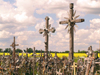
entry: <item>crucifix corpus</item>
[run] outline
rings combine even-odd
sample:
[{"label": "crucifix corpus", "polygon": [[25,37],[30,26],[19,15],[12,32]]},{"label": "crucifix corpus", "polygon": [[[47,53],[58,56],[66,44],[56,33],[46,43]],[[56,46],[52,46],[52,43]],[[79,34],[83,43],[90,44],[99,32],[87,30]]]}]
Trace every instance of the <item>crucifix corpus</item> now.
[{"label": "crucifix corpus", "polygon": [[53,26],[50,30],[51,25],[49,25],[49,17],[46,16],[45,21],[46,19],[46,25],[44,29],[40,29],[39,32],[41,34],[44,32],[43,36],[45,36],[45,43],[44,41],[45,45],[45,61],[48,62],[48,39],[49,39],[48,35],[50,32],[54,33],[55,32],[55,28]]},{"label": "crucifix corpus", "polygon": [[[76,11],[74,12],[73,8],[74,6],[73,6],[74,4],[73,3],[70,3],[70,13],[69,13],[69,18],[67,18],[65,17],[65,19],[68,19],[66,21],[60,21],[59,23],[61,24],[68,24],[65,29],[68,28],[68,32],[69,32],[69,38],[70,38],[69,42],[70,44],[69,44],[69,47],[70,49],[69,49],[70,51],[69,51],[69,60],[73,60],[73,53],[74,53],[74,30],[76,29],[74,28],[74,24],[76,27],[77,25],[75,25],[75,23],[80,23],[80,22],[84,22],[84,19],[75,19],[79,17],[79,15],[78,16],[75,16]],[[74,16],[75,16],[75,17]]]}]

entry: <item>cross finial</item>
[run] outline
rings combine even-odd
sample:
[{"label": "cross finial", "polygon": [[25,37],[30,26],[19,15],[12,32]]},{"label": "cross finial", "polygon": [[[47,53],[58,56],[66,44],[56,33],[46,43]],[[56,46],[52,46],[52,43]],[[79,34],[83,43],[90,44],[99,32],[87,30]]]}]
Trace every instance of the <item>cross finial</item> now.
[{"label": "cross finial", "polygon": [[49,17],[47,16],[46,15],[45,20],[49,20]]},{"label": "cross finial", "polygon": [[75,4],[71,3],[70,2],[70,7],[69,5],[70,9],[73,9],[74,6],[73,5]]}]

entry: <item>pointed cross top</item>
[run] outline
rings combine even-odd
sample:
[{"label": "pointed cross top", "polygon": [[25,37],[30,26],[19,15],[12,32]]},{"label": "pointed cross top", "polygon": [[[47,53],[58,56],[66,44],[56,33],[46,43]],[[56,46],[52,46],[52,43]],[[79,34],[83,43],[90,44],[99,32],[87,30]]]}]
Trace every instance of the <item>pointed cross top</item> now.
[{"label": "pointed cross top", "polygon": [[15,38],[14,36],[14,41],[13,42],[10,46],[14,48],[16,47],[14,46],[19,46],[19,44],[15,44]]},{"label": "pointed cross top", "polygon": [[45,20],[49,20],[49,17],[47,16],[46,15]]}]

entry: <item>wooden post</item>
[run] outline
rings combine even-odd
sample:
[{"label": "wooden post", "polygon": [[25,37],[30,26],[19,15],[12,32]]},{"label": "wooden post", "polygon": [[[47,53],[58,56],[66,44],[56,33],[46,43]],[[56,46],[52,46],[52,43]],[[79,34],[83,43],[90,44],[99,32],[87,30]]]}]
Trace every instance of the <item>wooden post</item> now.
[{"label": "wooden post", "polygon": [[[15,67],[15,71],[16,73],[16,69],[15,58],[15,47],[18,46],[19,46],[19,44],[15,44],[15,36],[13,42],[10,46],[12,46],[13,50],[13,58],[14,64],[13,64]],[[15,75],[16,75],[16,74],[15,73]]]},{"label": "wooden post", "polygon": [[[69,26],[70,30],[69,28],[69,39],[70,37],[69,41],[70,45],[69,43],[69,51],[70,49],[69,54],[69,60],[73,60],[74,46],[74,27],[75,23],[83,22],[85,20],[83,19],[75,19],[79,16],[73,17],[75,16],[75,13],[73,9],[74,6],[73,5],[75,4],[71,3],[70,4],[70,9],[69,18],[67,18],[68,20],[66,21],[61,21],[58,23],[63,24],[68,24],[65,29]],[[74,20],[73,18],[74,17]],[[66,18],[65,18],[65,19],[66,19]]]},{"label": "wooden post", "polygon": [[36,57],[35,50],[35,46],[33,49],[33,60],[34,58],[33,63],[33,75],[35,75],[35,67],[36,63],[35,65],[36,61]]}]

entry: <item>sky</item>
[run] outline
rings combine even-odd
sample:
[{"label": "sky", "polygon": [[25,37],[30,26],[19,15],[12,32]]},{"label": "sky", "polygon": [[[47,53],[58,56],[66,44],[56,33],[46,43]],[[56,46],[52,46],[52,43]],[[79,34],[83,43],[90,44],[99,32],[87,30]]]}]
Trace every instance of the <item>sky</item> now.
[{"label": "sky", "polygon": [[4,49],[7,48],[11,48],[10,45],[11,45],[13,41],[13,37],[15,36],[16,40],[16,44],[19,44],[19,46],[15,48],[18,48],[23,49],[36,47],[36,49],[41,50],[41,49],[44,50],[45,48],[44,43],[45,37],[43,37],[43,34],[39,34],[39,28],[44,29],[45,23],[45,17],[47,16],[50,18],[49,23],[50,25],[51,23],[51,27],[55,27],[56,30],[55,33],[50,33],[49,40],[49,50],[54,51],[64,51],[69,50],[69,36],[68,29],[65,30],[65,28],[67,24],[59,24],[59,21],[63,21],[67,19],[64,19],[64,17],[68,17],[69,8],[69,4],[72,3],[74,3],[74,12],[76,9],[76,15],[74,16],[81,15],[76,19],[81,19],[81,18],[85,19],[85,21],[81,23],[77,23],[75,24],[79,26],[77,27],[75,27],[74,38],[74,50],[75,52],[79,50],[87,50],[89,46],[92,46],[93,50],[97,50],[99,48],[100,32],[100,0],[0,0],[0,48]]}]

